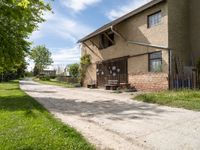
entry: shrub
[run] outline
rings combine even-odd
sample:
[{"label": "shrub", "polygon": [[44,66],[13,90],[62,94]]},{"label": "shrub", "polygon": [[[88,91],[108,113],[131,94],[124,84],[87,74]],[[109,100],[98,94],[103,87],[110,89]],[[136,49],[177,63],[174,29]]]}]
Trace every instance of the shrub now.
[{"label": "shrub", "polygon": [[80,71],[79,69],[80,75],[80,79],[79,79],[82,85],[83,85],[84,80],[87,69],[91,63],[90,55],[88,54],[85,55],[81,57],[80,66]]},{"label": "shrub", "polygon": [[74,64],[69,65],[69,66],[68,70],[70,75],[74,78],[77,78],[79,75],[79,64],[76,63]]},{"label": "shrub", "polygon": [[50,81],[51,77],[50,79],[50,76],[40,76],[39,79],[43,81]]},{"label": "shrub", "polygon": [[82,86],[81,85],[80,83],[76,83],[75,85],[74,83],[74,87],[78,88]]}]

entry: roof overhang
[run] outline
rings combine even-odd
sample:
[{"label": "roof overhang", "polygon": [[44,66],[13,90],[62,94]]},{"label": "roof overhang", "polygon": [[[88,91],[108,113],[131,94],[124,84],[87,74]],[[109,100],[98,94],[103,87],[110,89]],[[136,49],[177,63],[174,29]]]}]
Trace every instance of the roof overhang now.
[{"label": "roof overhang", "polygon": [[128,19],[133,16],[138,14],[156,5],[162,2],[167,1],[165,0],[152,0],[152,1],[131,12],[111,22],[103,26],[90,34],[79,40],[78,43],[81,43],[86,41],[110,29],[114,26]]}]

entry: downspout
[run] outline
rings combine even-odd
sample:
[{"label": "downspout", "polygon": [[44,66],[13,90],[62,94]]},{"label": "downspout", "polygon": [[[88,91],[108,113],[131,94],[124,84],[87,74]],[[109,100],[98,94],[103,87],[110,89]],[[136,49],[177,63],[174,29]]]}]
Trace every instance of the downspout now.
[{"label": "downspout", "polygon": [[169,90],[172,90],[173,88],[172,84],[173,86],[172,78],[172,50],[170,49],[168,49],[169,63],[169,78],[168,76],[169,80],[169,84],[168,82],[169,86]]}]

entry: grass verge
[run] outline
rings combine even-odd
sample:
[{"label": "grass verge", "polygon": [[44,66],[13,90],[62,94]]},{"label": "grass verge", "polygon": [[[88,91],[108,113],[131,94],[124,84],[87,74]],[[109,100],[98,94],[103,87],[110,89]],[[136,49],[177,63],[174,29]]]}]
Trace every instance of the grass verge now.
[{"label": "grass verge", "polygon": [[39,78],[34,78],[33,81],[43,84],[52,85],[59,86],[67,88],[75,88],[75,84],[66,83],[64,82],[60,82],[56,80],[52,80],[52,79],[49,81],[44,81],[37,79]]},{"label": "grass verge", "polygon": [[10,82],[8,83],[1,83],[0,86],[0,149],[3,150],[64,150],[89,150],[96,149],[92,145],[87,142],[76,130],[64,124],[56,119],[42,106],[33,99],[20,90],[18,82]]},{"label": "grass verge", "polygon": [[144,94],[139,95],[134,98],[134,99],[145,102],[150,103],[154,103],[158,104],[163,105],[174,107],[183,108],[191,110],[200,111],[200,91],[196,90],[197,91],[189,90],[182,90],[178,91],[167,91],[154,93]]}]

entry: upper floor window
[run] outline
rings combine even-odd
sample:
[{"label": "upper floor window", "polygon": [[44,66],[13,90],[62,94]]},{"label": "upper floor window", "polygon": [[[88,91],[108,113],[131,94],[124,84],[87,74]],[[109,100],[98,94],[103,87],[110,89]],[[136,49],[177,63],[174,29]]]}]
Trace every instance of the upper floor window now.
[{"label": "upper floor window", "polygon": [[162,72],[162,52],[160,51],[161,52],[156,52],[149,54],[149,72]]},{"label": "upper floor window", "polygon": [[103,33],[100,37],[100,49],[104,49],[113,45],[114,45],[114,33],[112,32],[107,32]]},{"label": "upper floor window", "polygon": [[162,19],[161,11],[160,11],[158,12],[157,12],[153,14],[148,16],[148,28],[154,27],[155,26],[161,23],[161,17]]}]

